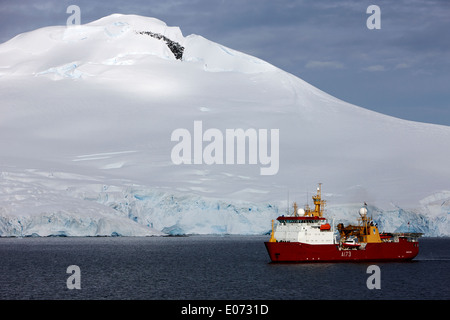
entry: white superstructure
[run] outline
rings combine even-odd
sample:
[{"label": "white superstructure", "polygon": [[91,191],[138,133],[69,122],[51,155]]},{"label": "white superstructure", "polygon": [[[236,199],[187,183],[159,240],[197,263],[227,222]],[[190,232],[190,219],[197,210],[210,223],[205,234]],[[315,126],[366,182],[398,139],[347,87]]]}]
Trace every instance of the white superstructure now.
[{"label": "white superstructure", "polygon": [[312,197],[314,202],[315,208],[311,211],[308,205],[303,209],[298,209],[296,203],[294,203],[294,214],[291,216],[282,216],[277,218],[278,223],[275,229],[273,230],[271,240],[279,242],[298,242],[310,244],[332,244],[336,243],[334,232],[334,226],[332,227],[323,216],[323,208],[325,204],[325,201],[321,199],[321,184],[319,184],[316,195]]},{"label": "white superstructure", "polygon": [[293,217],[280,217],[278,220],[278,224],[274,232],[274,236],[277,241],[294,242],[299,242],[311,244],[331,244],[335,243],[334,231],[324,218],[300,217],[291,216]]}]

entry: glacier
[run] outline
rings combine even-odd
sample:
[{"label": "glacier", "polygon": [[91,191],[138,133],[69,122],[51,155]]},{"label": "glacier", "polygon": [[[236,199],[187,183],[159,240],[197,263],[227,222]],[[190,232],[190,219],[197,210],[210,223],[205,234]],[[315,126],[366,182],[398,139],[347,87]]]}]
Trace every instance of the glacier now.
[{"label": "glacier", "polygon": [[[50,236],[150,236],[204,234],[237,234],[244,235],[267,234],[271,231],[271,220],[288,213],[287,204],[282,202],[255,203],[242,201],[225,201],[219,198],[206,198],[194,194],[176,193],[162,189],[150,189],[146,186],[107,184],[103,181],[74,174],[29,170],[24,173],[2,172],[2,181],[0,185],[0,203],[12,203],[7,208],[0,206],[0,236],[17,237]],[[427,236],[450,236],[450,231],[448,218],[450,210],[449,194],[437,194],[422,200],[422,206],[414,210],[405,210],[399,207],[386,211],[369,204],[369,214],[378,225],[381,230],[391,232],[420,232]],[[361,204],[352,203],[328,206],[324,213],[331,223],[356,224]]]},{"label": "glacier", "polygon": [[[179,27],[170,27],[158,19],[131,15],[114,14],[81,26],[51,26],[20,34],[0,46],[0,236],[151,236],[197,234],[265,234],[270,232],[271,220],[287,212],[287,200],[296,201],[301,206],[308,201],[318,182],[323,182],[324,197],[328,202],[326,215],[337,222],[356,223],[358,208],[367,201],[370,213],[383,232],[415,231],[430,236],[450,236],[450,147],[450,127],[402,120],[367,110],[335,98],[292,75],[262,60],[221,45],[195,34],[184,36]],[[178,128],[193,128],[194,121],[201,121],[209,128],[216,128],[222,132],[231,128],[280,129],[279,172],[272,176],[260,176],[259,165],[175,165],[170,158],[172,148],[171,133]]]}]

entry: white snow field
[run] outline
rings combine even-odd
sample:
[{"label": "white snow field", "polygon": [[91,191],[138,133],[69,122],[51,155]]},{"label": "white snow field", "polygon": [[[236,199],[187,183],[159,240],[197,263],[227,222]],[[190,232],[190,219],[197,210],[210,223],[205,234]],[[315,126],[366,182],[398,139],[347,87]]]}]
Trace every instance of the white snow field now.
[{"label": "white snow field", "polygon": [[[450,127],[407,121],[376,113],[337,99],[282,70],[259,59],[220,45],[197,35],[183,36],[181,30],[156,19],[132,15],[115,14],[81,26],[52,26],[21,34],[0,45],[0,236],[146,236],[168,234],[262,234],[270,231],[272,219],[286,212],[287,201],[305,205],[321,181],[328,216],[355,223],[359,207],[366,201],[374,218],[384,231],[417,231],[429,236],[450,236]],[[279,139],[258,137],[258,158],[250,160],[255,154],[248,139],[243,164],[225,161],[233,155],[226,148],[226,131],[238,129],[258,132],[279,130]],[[188,163],[174,164],[173,150],[182,140],[172,139],[172,133],[178,129],[191,134],[192,153],[174,153]],[[272,157],[270,163],[260,154],[267,146]],[[261,174],[261,169],[272,166],[272,174]],[[209,165],[205,153],[218,162]],[[194,129],[196,123],[201,123],[201,130]]]}]

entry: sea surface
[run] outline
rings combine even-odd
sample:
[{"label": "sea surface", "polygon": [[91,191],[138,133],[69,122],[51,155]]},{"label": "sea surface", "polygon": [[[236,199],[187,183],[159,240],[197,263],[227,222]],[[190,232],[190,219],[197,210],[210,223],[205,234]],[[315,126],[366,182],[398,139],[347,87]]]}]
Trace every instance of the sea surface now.
[{"label": "sea surface", "polygon": [[[420,254],[412,262],[358,263],[325,263],[271,264],[263,242],[268,240],[268,236],[188,236],[183,237],[105,237],[67,238],[61,237],[39,238],[0,238],[0,300],[52,300],[56,299],[69,300],[122,300],[126,299],[139,300],[299,300],[327,299],[386,300],[450,300],[450,238],[420,238]],[[379,268],[379,279],[380,289],[369,289],[367,283],[372,274],[367,268],[375,263]],[[68,278],[70,283],[80,284],[80,289],[68,289]],[[67,271],[68,266],[79,266],[79,272]],[[75,275],[80,276],[73,281]]]}]

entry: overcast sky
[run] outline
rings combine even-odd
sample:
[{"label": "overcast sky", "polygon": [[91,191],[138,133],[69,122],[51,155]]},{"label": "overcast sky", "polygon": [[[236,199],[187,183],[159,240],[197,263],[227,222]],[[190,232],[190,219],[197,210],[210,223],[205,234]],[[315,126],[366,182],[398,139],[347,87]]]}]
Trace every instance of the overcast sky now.
[{"label": "overcast sky", "polygon": [[[81,24],[87,23],[113,13],[134,14],[158,18],[171,26],[179,26],[184,35],[199,34],[210,40],[257,57],[297,76],[335,97],[368,109],[405,119],[446,125],[450,125],[450,0],[244,0],[139,0],[135,1],[63,0],[0,0],[0,42],[4,42],[20,33],[51,25],[65,25],[68,17],[66,10],[69,5],[78,5],[81,10]],[[372,3],[381,9],[381,29],[367,29],[366,21],[372,15],[365,12]]]}]

